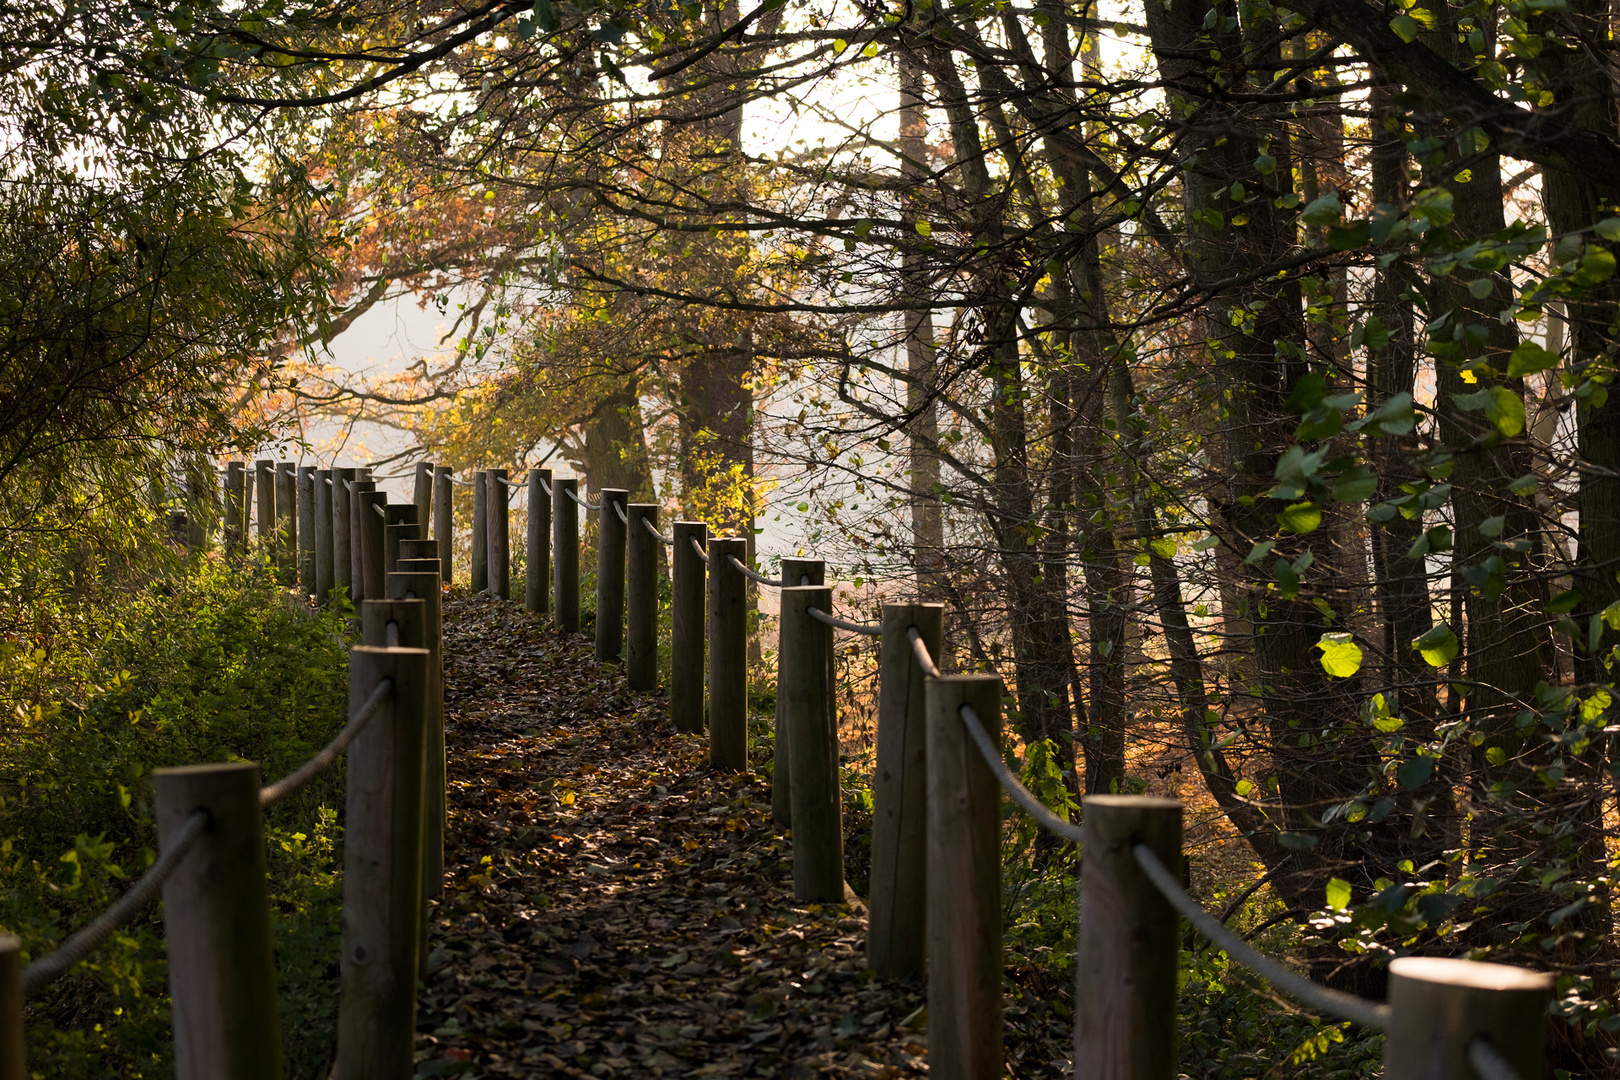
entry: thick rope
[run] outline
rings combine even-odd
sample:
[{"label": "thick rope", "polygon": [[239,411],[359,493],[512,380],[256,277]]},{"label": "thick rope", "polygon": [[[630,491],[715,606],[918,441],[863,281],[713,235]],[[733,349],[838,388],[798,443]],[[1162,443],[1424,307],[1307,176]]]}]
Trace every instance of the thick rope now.
[{"label": "thick rope", "polygon": [[452,475],[447,478],[454,486],[468,487],[475,486],[476,481],[462,480]]},{"label": "thick rope", "polygon": [[1183,890],[1179,882],[1147,846],[1138,844],[1133,850],[1137,863],[1171,905],[1210,941],[1226,952],[1228,956],[1262,977],[1277,989],[1309,1007],[1370,1028],[1381,1030],[1387,1026],[1390,1014],[1389,1007],[1316,984],[1298,975],[1256,950],[1207,911]]},{"label": "thick rope", "polygon": [[567,496],[580,506],[588,511],[596,511],[600,509],[600,504],[592,504],[587,500],[581,498],[573,489],[564,489]]},{"label": "thick rope", "polygon": [[700,559],[705,563],[709,563],[709,556],[699,544],[695,536],[688,536],[689,543]]},{"label": "thick rope", "polygon": [[92,922],[75,933],[57,950],[30,963],[21,973],[24,996],[32,994],[60,977],[100,946],[157,896],[159,891],[209,825],[210,818],[206,811],[198,810],[191,814],[171,838],[170,843],[130,890]]},{"label": "thick rope", "polygon": [[387,514],[384,504],[378,503],[372,503],[375,512],[386,520]]},{"label": "thick rope", "polygon": [[930,654],[918,628],[912,625],[907,631],[908,638],[912,645],[914,657],[920,668],[926,676],[936,678],[941,677],[941,673]]},{"label": "thick rope", "polygon": [[509,488],[517,489],[526,487],[526,481],[518,480],[513,480],[509,478],[497,477],[495,478]]},{"label": "thick rope", "polygon": [[806,612],[816,620],[833,627],[855,633],[871,636],[875,636],[881,634],[881,626],[873,624],[856,623],[840,619],[815,607],[808,607]]},{"label": "thick rope", "polygon": [[392,679],[383,678],[367,700],[329,744],[296,771],[276,782],[261,789],[260,796],[261,806],[268,807],[296,791],[318,775],[326,771],[347,748],[360,731],[378,712],[392,689]]},{"label": "thick rope", "polygon": [[1476,1038],[1468,1047],[1467,1053],[1469,1063],[1482,1080],[1522,1080],[1518,1072],[1491,1042],[1482,1038]]},{"label": "thick rope", "polygon": [[[959,715],[985,761],[1009,796],[1043,828],[1071,842],[1079,843],[1081,838],[1080,827],[1056,815],[1025,787],[1002,758],[986,732],[975,710],[969,705],[963,704],[959,710]],[[914,639],[914,650],[921,645],[920,639]]]},{"label": "thick rope", "polygon": [[660,541],[667,546],[673,547],[674,541],[671,537],[667,537],[660,533],[649,518],[643,517],[641,520],[642,525],[652,536]]},{"label": "thick rope", "polygon": [[542,478],[536,477],[537,481],[547,497],[554,497],[553,487]]},{"label": "thick rope", "polygon": [[758,573],[742,562],[734,555],[728,554],[727,558],[729,563],[751,580],[761,585],[780,589],[786,582],[768,578]]},{"label": "thick rope", "polygon": [[623,524],[628,525],[629,521],[625,508],[621,503],[616,500],[612,502],[613,509]]}]

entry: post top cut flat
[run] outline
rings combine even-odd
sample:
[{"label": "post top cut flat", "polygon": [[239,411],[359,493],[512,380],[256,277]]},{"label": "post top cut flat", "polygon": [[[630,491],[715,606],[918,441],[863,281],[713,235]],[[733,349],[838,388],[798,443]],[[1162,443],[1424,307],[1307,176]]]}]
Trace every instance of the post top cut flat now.
[{"label": "post top cut flat", "polygon": [[1085,805],[1095,805],[1101,807],[1135,808],[1144,809],[1161,809],[1182,808],[1181,800],[1155,797],[1112,795],[1087,795],[1082,798],[1082,811]]},{"label": "post top cut flat", "polygon": [[1391,960],[1389,967],[1391,975],[1419,981],[1493,991],[1549,991],[1553,985],[1551,974],[1508,965],[1441,957],[1404,957]]}]

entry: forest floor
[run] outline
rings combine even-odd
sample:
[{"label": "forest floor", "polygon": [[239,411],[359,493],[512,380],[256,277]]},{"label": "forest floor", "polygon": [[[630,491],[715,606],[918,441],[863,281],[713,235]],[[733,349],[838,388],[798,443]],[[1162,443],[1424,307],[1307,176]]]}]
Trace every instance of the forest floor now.
[{"label": "forest floor", "polygon": [[452,594],[445,607],[446,709],[450,793],[445,894],[432,916],[430,972],[420,1004],[417,1076],[560,1077],[664,1076],[899,1077],[927,1074],[922,988],[878,981],[865,967],[865,910],[852,893],[846,905],[803,905],[791,898],[790,839],[770,822],[769,786],[757,767],[746,776],[710,772],[703,738],[673,732],[660,695],[629,693],[620,669],[597,663],[588,638],[560,634],[516,605]]}]

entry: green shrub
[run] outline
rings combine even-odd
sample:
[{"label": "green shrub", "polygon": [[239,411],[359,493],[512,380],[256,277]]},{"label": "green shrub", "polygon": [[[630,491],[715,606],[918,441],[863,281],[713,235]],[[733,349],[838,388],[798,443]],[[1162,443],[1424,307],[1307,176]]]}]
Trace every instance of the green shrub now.
[{"label": "green shrub", "polygon": [[[279,588],[262,559],[234,567],[201,557],[157,581],[92,601],[57,600],[54,637],[13,644],[0,659],[0,691],[10,708],[0,722],[0,926],[19,934],[33,957],[47,953],[121,894],[155,857],[149,773],[156,767],[214,761],[257,760],[267,781],[280,777],[308,758],[336,732],[346,715],[346,638],[341,612],[318,613]],[[335,1025],[340,888],[336,850],[342,781],[341,765],[268,813],[267,836],[289,1076],[323,1076]],[[160,911],[155,905],[77,969],[29,1001],[31,1068],[51,1077],[168,1076],[173,1070]]]}]

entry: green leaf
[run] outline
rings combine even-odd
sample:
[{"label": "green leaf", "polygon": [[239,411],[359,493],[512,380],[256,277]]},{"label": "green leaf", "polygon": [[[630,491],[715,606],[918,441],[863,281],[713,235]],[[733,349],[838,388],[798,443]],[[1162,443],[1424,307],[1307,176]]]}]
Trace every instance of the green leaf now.
[{"label": "green leaf", "polygon": [[1315,648],[1322,650],[1321,665],[1328,675],[1339,678],[1347,678],[1357,673],[1362,666],[1364,657],[1363,650],[1353,640],[1349,633],[1332,633],[1322,635]]},{"label": "green leaf", "polygon": [[1348,251],[1358,249],[1367,242],[1370,234],[1370,224],[1361,220],[1342,227],[1330,229],[1327,237],[1330,248],[1337,251]]},{"label": "green leaf", "polygon": [[536,0],[534,7],[534,20],[541,30],[548,32],[554,32],[560,28],[560,22],[550,0]]},{"label": "green leaf", "polygon": [[1576,609],[1583,597],[1580,591],[1572,589],[1562,592],[1553,598],[1547,605],[1547,612],[1555,614],[1564,614]]},{"label": "green leaf", "polygon": [[1403,392],[1394,395],[1370,413],[1353,428],[1396,437],[1407,435],[1414,430],[1416,421],[1411,394]]},{"label": "green leaf", "polygon": [[1507,759],[1505,751],[1502,747],[1489,747],[1486,753],[1486,759],[1488,763],[1493,766],[1501,766],[1505,764]]},{"label": "green leaf", "polygon": [[1459,650],[1459,644],[1456,635],[1444,620],[1436,625],[1412,642],[1412,646],[1418,650],[1423,658],[1431,667],[1441,668],[1455,658]]},{"label": "green leaf", "polygon": [[1351,901],[1352,891],[1350,883],[1340,878],[1334,877],[1326,885],[1326,903],[1329,908],[1338,911],[1342,911],[1348,908]]},{"label": "green leaf", "polygon": [[1364,465],[1357,465],[1341,474],[1333,489],[1333,497],[1342,502],[1358,502],[1369,498],[1376,493],[1378,481],[1376,475]]},{"label": "green leaf", "polygon": [[1322,510],[1313,502],[1301,502],[1285,507],[1277,516],[1280,528],[1284,531],[1302,535],[1310,533],[1320,526],[1322,519]]},{"label": "green leaf", "polygon": [[1418,755],[1404,762],[1397,771],[1397,781],[1402,788],[1415,788],[1426,782],[1432,775],[1436,760],[1426,756]]},{"label": "green leaf", "polygon": [[1620,631],[1620,601],[1615,601],[1606,607],[1601,614],[1602,621],[1609,629]]},{"label": "green leaf", "polygon": [[914,228],[917,233],[924,237],[930,237],[932,232],[932,227],[931,223],[924,221],[919,221],[914,224]]},{"label": "green leaf", "polygon": [[1411,43],[1416,40],[1419,30],[1418,24],[1411,16],[1403,14],[1390,19],[1389,27],[1404,42]]},{"label": "green leaf", "polygon": [[1522,396],[1504,386],[1497,386],[1490,389],[1492,401],[1486,411],[1504,438],[1513,438],[1524,431],[1526,424],[1526,414]]},{"label": "green leaf", "polygon": [[1556,367],[1559,361],[1559,357],[1532,341],[1525,341],[1515,348],[1508,359],[1507,376],[1511,378],[1538,373]]},{"label": "green leaf", "polygon": [[1246,797],[1256,788],[1252,781],[1245,779],[1239,781],[1235,786],[1235,791],[1239,796]]},{"label": "green leaf", "polygon": [[1610,217],[1598,222],[1594,227],[1595,232],[1603,239],[1610,241],[1620,241],[1620,218]]},{"label": "green leaf", "polygon": [[1336,193],[1329,193],[1310,202],[1300,214],[1301,221],[1308,226],[1321,227],[1337,224],[1343,217],[1343,208]]},{"label": "green leaf", "polygon": [[1390,332],[1386,324],[1376,316],[1369,316],[1365,322],[1358,325],[1352,333],[1351,343],[1354,348],[1364,346],[1371,350],[1378,351],[1387,347],[1390,339]]},{"label": "green leaf", "polygon": [[1489,538],[1496,538],[1501,536],[1505,526],[1505,516],[1498,515],[1486,519],[1479,524],[1478,529],[1480,534]]}]

